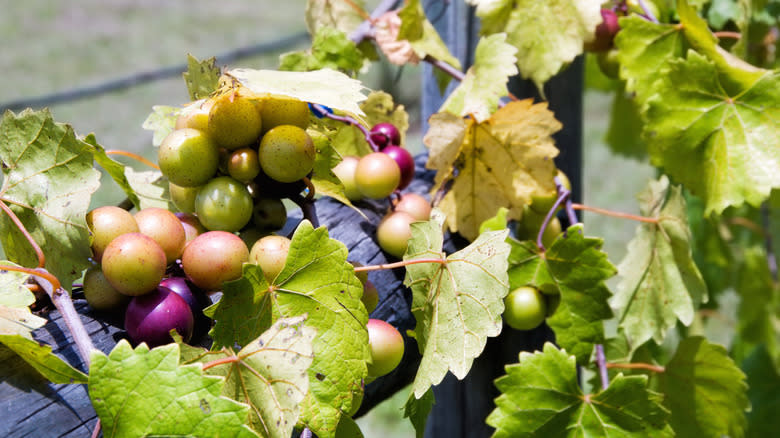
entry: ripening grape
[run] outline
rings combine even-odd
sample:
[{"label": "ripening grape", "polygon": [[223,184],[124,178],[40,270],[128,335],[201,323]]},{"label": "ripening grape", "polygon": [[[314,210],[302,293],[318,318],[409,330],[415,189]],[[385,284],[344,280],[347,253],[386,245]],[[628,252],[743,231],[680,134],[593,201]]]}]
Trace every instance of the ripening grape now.
[{"label": "ripening grape", "polygon": [[200,222],[195,215],[188,213],[183,213],[175,213],[176,217],[180,220],[184,229],[187,243],[189,242],[199,235],[204,233],[208,231]]},{"label": "ripening grape", "polygon": [[105,277],[114,288],[121,293],[132,296],[142,295],[151,291],[157,286],[164,276],[167,264],[165,252],[156,241],[142,233],[126,233],[112,240],[103,253],[102,268]]},{"label": "ripening grape", "polygon": [[377,146],[381,150],[388,146],[400,146],[400,133],[396,127],[390,123],[384,122],[376,124],[372,127],[369,133],[370,137]]},{"label": "ripening grape", "polygon": [[207,132],[219,146],[232,150],[255,143],[262,133],[262,119],[256,103],[251,99],[236,92],[232,92],[216,97],[209,113],[208,127]]},{"label": "ripening grape", "polygon": [[206,100],[195,108],[188,108],[186,113],[179,116],[176,121],[175,129],[191,128],[206,132],[208,125],[209,113],[210,109],[213,104],[213,100]]},{"label": "ripening grape", "polygon": [[610,9],[601,9],[602,22],[596,27],[594,37],[592,41],[586,43],[584,47],[586,51],[595,52],[603,52],[612,48],[614,38],[620,29],[616,13]]},{"label": "ripening grape", "polygon": [[245,183],[253,180],[260,172],[260,165],[257,152],[251,148],[241,148],[231,152],[227,159],[227,171],[232,178]]},{"label": "ripening grape", "polygon": [[195,198],[201,186],[187,187],[179,186],[169,181],[169,193],[172,201],[176,208],[182,212],[189,213],[194,212],[194,208]]},{"label": "ripening grape", "polygon": [[316,153],[312,139],[302,128],[292,125],[280,125],[267,132],[261,140],[258,152],[260,164],[264,173],[268,176],[277,181],[285,183],[291,183],[301,179],[310,173],[314,164]]},{"label": "ripening grape", "polygon": [[96,265],[89,268],[85,273],[83,281],[83,290],[86,301],[93,309],[101,311],[114,311],[122,309],[130,301],[130,297],[119,292],[108,282],[99,265]]},{"label": "ripening grape", "polygon": [[220,289],[223,282],[238,279],[242,274],[242,265],[249,260],[249,250],[242,240],[234,234],[222,231],[209,231],[197,237],[186,246],[181,259],[182,268],[189,279],[197,286],[207,291]]},{"label": "ripening grape", "polygon": [[368,378],[376,378],[387,374],[395,369],[401,362],[404,352],[404,345],[403,338],[398,330],[390,324],[382,320],[376,319],[369,319],[367,325],[371,361],[367,362],[368,374]]},{"label": "ripening grape", "polygon": [[394,209],[396,211],[400,211],[408,213],[418,221],[429,221],[432,208],[431,210],[431,204],[421,195],[414,193],[406,193],[402,195],[400,200],[395,204]]},{"label": "ripening grape", "polygon": [[138,224],[139,231],[155,240],[165,252],[167,263],[171,263],[180,257],[186,242],[186,233],[180,220],[171,212],[162,208],[150,207],[141,210],[134,215],[135,219]]},{"label": "ripening grape", "polygon": [[281,96],[275,96],[262,101],[260,114],[263,122],[263,131],[264,133],[277,126],[284,125],[293,125],[303,129],[307,127],[309,123],[309,113],[308,103],[291,97]]},{"label": "ripening grape", "polygon": [[114,206],[102,206],[94,209],[86,215],[86,222],[93,239],[92,244],[93,259],[99,263],[102,259],[105,249],[113,239],[123,234],[140,231],[132,214],[122,208]]},{"label": "ripening grape", "polygon": [[380,199],[389,196],[398,186],[401,180],[401,172],[399,167],[394,159],[388,155],[381,152],[375,152],[362,157],[359,161],[355,173],[355,181],[358,188],[362,195],[368,198],[375,199]]},{"label": "ripening grape", "polygon": [[406,251],[408,246],[408,242],[411,238],[411,231],[410,224],[416,221],[414,217],[403,211],[395,211],[386,216],[380,223],[377,228],[376,233],[379,246],[388,253],[398,258],[402,258]]},{"label": "ripening grape", "polygon": [[173,183],[179,186],[188,187],[200,186],[205,183],[216,174],[219,161],[219,153],[216,144],[202,131],[189,128],[175,130],[165,137],[158,150],[158,162],[161,172]]},{"label": "ripening grape", "polygon": [[342,183],[344,187],[345,196],[351,201],[356,201],[362,199],[362,194],[359,190],[355,181],[355,172],[359,161],[359,157],[353,156],[344,156],[341,161],[332,169],[333,173],[337,176]]},{"label": "ripening grape", "polygon": [[267,281],[271,284],[277,276],[284,268],[289,250],[291,241],[284,236],[270,235],[260,239],[252,246],[249,257],[251,262],[257,264],[262,270]]},{"label": "ripening grape", "polygon": [[389,145],[381,151],[394,159],[398,165],[401,175],[400,181],[397,187],[400,190],[406,188],[414,178],[415,170],[415,166],[414,159],[410,153],[405,149],[399,146]]},{"label": "ripening grape", "polygon": [[252,198],[245,185],[228,176],[221,176],[213,179],[204,185],[198,193],[195,202],[195,211],[200,222],[209,230],[238,231],[248,223],[252,216],[253,203]]}]

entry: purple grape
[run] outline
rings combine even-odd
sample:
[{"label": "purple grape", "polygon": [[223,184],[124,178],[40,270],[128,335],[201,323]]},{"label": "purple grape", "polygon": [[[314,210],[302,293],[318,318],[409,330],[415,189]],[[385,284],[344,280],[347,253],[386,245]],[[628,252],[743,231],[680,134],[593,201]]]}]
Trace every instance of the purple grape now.
[{"label": "purple grape", "polygon": [[397,188],[401,190],[407,187],[414,177],[415,167],[414,159],[407,149],[397,146],[387,146],[381,151],[384,153],[392,157],[398,165],[401,171],[401,179]]},{"label": "purple grape", "polygon": [[127,308],[125,316],[125,329],[132,341],[138,344],[145,342],[150,348],[172,342],[172,338],[169,333],[171,329],[176,329],[186,343],[191,338],[194,326],[194,318],[190,307],[184,299],[166,286],[158,286],[155,290],[147,294],[134,297]]},{"label": "purple grape", "polygon": [[179,277],[170,277],[162,280],[159,285],[170,289],[184,299],[190,307],[193,312],[194,313],[200,310],[199,305],[191,289],[192,286],[187,282],[185,278]]},{"label": "purple grape", "polygon": [[189,306],[193,314],[194,320],[194,328],[191,340],[196,341],[208,332],[211,326],[211,320],[203,313],[203,309],[213,304],[205,292],[184,278],[182,277],[170,277],[161,281],[160,285],[169,288],[175,293],[182,297]]},{"label": "purple grape", "polygon": [[370,137],[379,148],[381,150],[388,146],[400,146],[400,134],[397,128],[392,123],[378,123],[372,127],[369,133]]}]

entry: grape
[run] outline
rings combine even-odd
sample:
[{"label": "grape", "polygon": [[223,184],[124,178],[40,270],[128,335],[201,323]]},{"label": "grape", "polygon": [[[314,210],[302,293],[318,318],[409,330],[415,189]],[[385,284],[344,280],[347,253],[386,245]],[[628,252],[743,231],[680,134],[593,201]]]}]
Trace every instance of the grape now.
[{"label": "grape", "polygon": [[240,231],[239,236],[248,248],[250,248],[261,238],[272,234],[272,232],[268,230],[255,228],[256,227],[249,227],[251,228],[246,228]]},{"label": "grape", "polygon": [[378,123],[372,127],[369,133],[370,137],[373,141],[381,150],[388,146],[400,146],[400,134],[397,128],[393,124],[384,122],[385,123]]},{"label": "grape", "polygon": [[255,143],[260,136],[262,129],[262,119],[256,103],[247,97],[234,92],[221,95],[216,98],[209,112],[208,128],[207,132],[219,146],[232,150]]},{"label": "grape", "polygon": [[393,158],[398,165],[401,173],[400,181],[397,187],[399,189],[405,189],[414,178],[415,170],[415,166],[414,159],[410,153],[405,149],[401,147],[392,145],[384,148],[382,152]]},{"label": "grape", "polygon": [[505,310],[503,316],[504,320],[509,326],[518,330],[530,330],[539,326],[545,320],[546,314],[546,301],[544,296],[538,289],[528,286],[523,286],[512,291],[504,298]]},{"label": "grape", "polygon": [[306,184],[303,181],[299,180],[289,183],[280,182],[273,179],[261,171],[254,181],[254,185],[258,187],[257,196],[276,198],[293,198],[301,194],[301,192],[306,188]]},{"label": "grape", "polygon": [[561,298],[560,293],[556,294],[545,294],[546,301],[546,317],[552,316],[555,312],[560,304]]},{"label": "grape", "polygon": [[[532,195],[530,208],[534,210],[537,213],[546,216],[549,211],[550,211],[557,200],[558,195],[556,187],[552,191],[545,193],[536,193]],[[557,176],[566,190],[571,190],[570,182],[567,176],[559,169],[558,169],[555,176]]]},{"label": "grape", "polygon": [[378,304],[379,299],[378,295],[378,291],[375,285],[371,281],[367,280],[364,284],[364,288],[363,293],[361,300],[365,306],[369,314],[375,310]]},{"label": "grape", "polygon": [[602,73],[609,78],[614,79],[618,79],[619,77],[620,64],[618,58],[618,50],[614,48],[606,51],[597,53],[597,63]]},{"label": "grape", "polygon": [[389,196],[398,186],[401,180],[401,174],[400,169],[395,160],[388,155],[381,152],[375,152],[362,157],[359,161],[355,173],[355,181],[359,190],[363,196],[373,199],[380,199]]},{"label": "grape", "polygon": [[175,129],[191,128],[206,132],[208,125],[209,113],[210,109],[213,104],[213,100],[207,100],[188,112],[179,116],[176,121]]},{"label": "grape", "polygon": [[129,302],[130,297],[119,292],[108,282],[100,267],[101,266],[95,265],[86,270],[83,281],[83,292],[88,304],[94,309],[100,311],[114,311],[122,309]]},{"label": "grape", "polygon": [[244,182],[252,181],[260,172],[260,165],[257,152],[251,148],[241,148],[232,152],[227,159],[227,170],[230,176],[239,181]]},{"label": "grape", "polygon": [[193,240],[186,246],[181,259],[182,268],[190,281],[197,286],[205,290],[217,290],[221,288],[223,282],[238,279],[242,274],[242,265],[249,260],[249,250],[242,240],[234,234],[222,231],[210,231],[202,234]]},{"label": "grape", "polygon": [[203,309],[210,305],[211,301],[205,293],[183,277],[169,277],[161,281],[160,285],[168,288],[175,293],[182,297],[189,306],[193,314],[195,325],[193,332],[193,339],[200,338],[210,328],[211,320],[203,313]]},{"label": "grape", "polygon": [[396,368],[400,363],[404,353],[404,343],[403,338],[397,329],[385,321],[377,319],[369,319],[367,325],[369,340],[369,347],[372,361],[367,363],[368,373],[369,378],[376,378],[387,374]]},{"label": "grape", "polygon": [[[542,242],[545,247],[548,248],[553,244],[555,240],[562,232],[562,225],[560,221],[557,217],[553,217],[548,223],[547,227],[542,235]],[[536,239],[536,236],[533,237]]]},{"label": "grape", "polygon": [[116,290],[126,295],[135,296],[144,294],[154,290],[164,276],[167,264],[165,252],[155,240],[141,233],[128,233],[117,237],[107,246],[103,255],[102,268],[105,277]]},{"label": "grape", "polygon": [[102,206],[94,209],[86,215],[86,222],[93,239],[92,245],[93,259],[98,262],[102,261],[103,254],[106,248],[113,239],[125,233],[138,232],[139,229],[134,217],[127,211],[121,208],[114,206]]},{"label": "grape", "polygon": [[283,228],[287,221],[287,212],[283,202],[277,198],[259,198],[255,200],[253,212],[253,223],[258,229],[277,230]]},{"label": "grape", "polygon": [[264,173],[273,179],[280,182],[289,183],[299,180],[311,172],[314,164],[316,153],[312,140],[302,128],[292,125],[280,125],[267,132],[261,140],[258,153],[260,164]]},{"label": "grape", "polygon": [[261,111],[261,116],[263,123],[263,131],[266,132],[277,126],[284,125],[293,125],[305,130],[309,123],[309,112],[308,103],[291,97],[273,97],[267,99],[262,102]]},{"label": "grape", "polygon": [[204,185],[198,193],[195,202],[195,211],[200,222],[209,230],[238,231],[248,223],[252,216],[253,203],[252,198],[245,185],[227,176],[221,176],[213,179]]},{"label": "grape", "polygon": [[162,345],[172,342],[170,331],[175,329],[186,343],[190,340],[194,326],[194,318],[189,306],[183,298],[166,287],[158,286],[154,291],[145,295],[134,297],[128,306],[125,315],[125,328],[131,340],[136,344],[145,343],[150,347]]},{"label": "grape", "polygon": [[216,144],[202,131],[189,128],[175,130],[165,137],[158,150],[158,162],[161,172],[175,185],[186,187],[193,187],[202,185],[216,174],[219,161],[219,153]]},{"label": "grape", "polygon": [[395,204],[394,209],[396,211],[406,212],[418,221],[427,221],[430,219],[431,209],[430,203],[421,195],[414,193],[406,193],[402,195],[400,200]]},{"label": "grape", "polygon": [[284,268],[289,250],[291,240],[283,236],[271,235],[259,239],[252,247],[249,258],[251,262],[257,264],[261,268],[268,283],[273,283],[273,281]]},{"label": "grape", "polygon": [[200,222],[195,215],[188,213],[175,213],[176,217],[180,220],[184,229],[186,238],[186,242],[188,243],[196,237],[201,234],[205,233],[207,230]]},{"label": "grape", "polygon": [[171,263],[180,257],[186,242],[186,235],[181,221],[171,212],[162,208],[150,207],[142,210],[135,214],[135,219],[138,224],[139,231],[155,240],[165,252],[167,263]]},{"label": "grape", "polygon": [[609,50],[613,45],[614,38],[620,29],[618,22],[618,18],[615,12],[610,9],[601,9],[602,22],[596,27],[594,38],[593,40],[585,44],[585,50],[592,52],[603,52]]},{"label": "grape", "polygon": [[179,186],[169,181],[169,191],[171,199],[176,208],[182,212],[189,213],[193,213],[194,209],[195,197],[202,186],[187,187]]},{"label": "grape", "polygon": [[410,224],[416,221],[414,217],[403,211],[395,211],[386,216],[380,223],[377,228],[376,234],[379,245],[384,251],[398,258],[402,258],[407,249],[408,242],[411,238],[411,233]]},{"label": "grape", "polygon": [[351,201],[356,201],[362,199],[362,195],[357,186],[355,179],[355,173],[359,160],[359,158],[355,156],[344,156],[341,161],[332,169],[333,173],[337,176],[342,183],[344,187],[345,196]]}]

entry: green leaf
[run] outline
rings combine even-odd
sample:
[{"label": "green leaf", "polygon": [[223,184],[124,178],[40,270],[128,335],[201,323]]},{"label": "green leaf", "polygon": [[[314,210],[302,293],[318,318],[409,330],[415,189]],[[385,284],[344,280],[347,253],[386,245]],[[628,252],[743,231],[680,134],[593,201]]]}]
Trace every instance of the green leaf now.
[{"label": "green leaf", "polygon": [[92,152],[95,160],[110,176],[124,192],[133,205],[138,210],[142,209],[141,202],[137,195],[131,186],[125,174],[125,166],[109,157],[105,150],[97,141],[94,134],[89,134],[84,138],[84,142],[92,146],[93,148]]},{"label": "green leaf", "polygon": [[508,211],[505,207],[501,207],[493,218],[488,219],[482,222],[479,229],[479,233],[481,234],[488,231],[499,231],[503,230],[507,228],[507,215]]},{"label": "green leaf", "polygon": [[404,406],[404,411],[403,416],[409,419],[414,426],[416,438],[423,438],[425,434],[425,430],[427,419],[435,403],[435,397],[432,388],[429,388],[419,399],[415,397],[413,393],[410,393],[410,396]]},{"label": "green leaf", "polygon": [[0,334],[0,342],[18,355],[50,381],[57,384],[67,384],[82,383],[86,384],[88,380],[87,375],[76,369],[52,353],[52,348],[48,345],[39,343],[22,335],[16,334]]},{"label": "green leaf", "polygon": [[[8,110],[0,123],[0,159],[4,178],[0,187],[0,201],[5,202],[16,215],[43,251],[46,259],[45,268],[59,279],[65,289],[69,291],[72,283],[88,265],[88,259],[91,255],[89,234],[85,219],[92,195],[99,186],[100,173],[93,168],[92,146],[77,138],[71,126],[54,122],[49,110],[37,111],[25,110],[17,115]],[[23,266],[37,266],[38,258],[27,240],[6,214],[0,214],[0,241],[7,258]]]},{"label": "green leaf", "polygon": [[312,361],[312,342],[315,336],[315,330],[305,325],[305,316],[293,318],[283,318],[278,320],[258,338],[252,341],[235,355],[228,349],[218,352],[207,352],[203,350],[199,356],[188,359],[185,363],[199,362],[203,364],[226,357],[233,357],[238,360],[217,365],[206,370],[207,374],[225,377],[226,382],[221,394],[251,406],[249,414],[249,424],[264,437],[281,438],[289,438],[299,417],[299,405],[309,390],[309,378],[306,372]]},{"label": "green leaf", "polygon": [[759,346],[742,362],[742,368],[747,375],[748,393],[751,409],[747,416],[748,428],[745,437],[756,438],[772,436],[780,429],[780,418],[777,414],[780,410],[780,376],[772,358],[764,346]]},{"label": "green leaf", "polygon": [[177,210],[170,199],[168,181],[162,176],[161,172],[156,170],[150,171],[136,171],[130,167],[125,167],[125,176],[131,188],[137,195],[139,199],[140,208],[157,207],[172,211]]},{"label": "green leaf", "polygon": [[[657,84],[657,95],[650,100],[645,115],[647,122],[644,136],[648,143],[653,164],[664,168],[673,178],[686,186],[694,194],[703,198],[706,204],[705,215],[722,212],[726,207],[746,203],[756,206],[768,197],[771,189],[780,185],[780,72],[768,72],[740,95],[729,95],[723,87],[714,65],[695,52],[689,52],[688,59],[671,61],[669,72]],[[755,160],[760,160],[761,165],[755,165]]]},{"label": "green leaf", "polygon": [[183,108],[163,105],[156,105],[152,107],[152,111],[142,124],[142,128],[148,130],[153,131],[153,146],[159,146],[167,135],[175,129],[176,119],[184,112]]},{"label": "green leaf", "polygon": [[501,32],[507,33],[507,41],[518,49],[517,64],[522,77],[533,81],[543,96],[543,84],[583,52],[583,44],[592,39],[597,25],[601,23],[601,0],[550,0],[546,1],[528,0],[511,1],[507,0],[467,0],[477,6],[476,13],[483,21],[483,27],[481,31],[483,35]]},{"label": "green leaf", "polygon": [[487,423],[496,428],[494,438],[553,437],[581,437],[585,436],[624,437],[673,437],[666,424],[667,411],[661,405],[661,396],[647,389],[647,376],[616,376],[607,389],[595,395],[584,395],[579,388],[575,358],[562,350],[558,350],[550,343],[546,343],[542,352],[530,353],[521,351],[518,364],[510,364],[505,367],[507,374],[494,381],[501,394],[495,401],[496,407],[487,418]]},{"label": "green leaf", "polygon": [[363,288],[351,264],[346,261],[348,251],[343,244],[329,237],[324,227],[314,229],[307,220],[298,226],[292,239],[285,267],[269,286],[258,266],[250,264],[244,264],[244,275],[241,279],[223,284],[224,297],[208,312],[217,321],[211,332],[215,348],[237,345],[247,345],[279,318],[309,314],[307,324],[318,332],[313,344],[314,360],[309,370],[310,392],[302,403],[301,421],[320,437],[333,437],[343,413],[350,411],[355,396],[362,391],[361,381],[367,376],[365,361],[369,359],[367,324],[368,315],[360,299]]},{"label": "green leaf", "polygon": [[358,104],[366,99],[363,93],[364,87],[360,81],[353,79],[337,71],[326,69],[304,72],[261,70],[239,68],[227,71],[227,75],[237,80],[251,91],[260,95],[275,94],[293,97],[306,102],[322,104],[334,110],[339,110],[361,118],[363,113]]},{"label": "green leaf", "polygon": [[634,15],[619,19],[621,29],[616,36],[614,42],[618,50],[618,58],[620,65],[620,77],[626,81],[626,90],[635,93],[640,108],[644,106],[647,99],[652,96],[655,82],[664,76],[658,73],[668,60],[678,57],[682,57],[686,43],[681,29],[677,25],[653,23],[641,17]]},{"label": "green leaf", "polygon": [[365,11],[365,0],[340,1],[324,0],[308,0],[306,5],[305,16],[306,25],[311,35],[313,35],[321,28],[325,27],[334,28],[346,33],[352,32],[364,21],[363,17],[355,6]]},{"label": "green leaf", "polygon": [[96,350],[92,354],[88,389],[89,397],[101,421],[104,437],[136,437],[153,435],[254,437],[258,436],[245,424],[249,409],[247,405],[219,396],[225,383],[224,378],[204,375],[200,365],[179,365],[179,348],[177,344],[171,344],[150,350],[143,344],[133,350],[127,341],[121,340],[108,356]]},{"label": "green leaf", "polygon": [[481,38],[476,48],[474,64],[468,69],[464,78],[443,104],[439,111],[445,111],[462,116],[471,115],[478,123],[487,119],[494,113],[498,106],[499,99],[507,95],[507,84],[509,77],[517,74],[517,69],[515,65],[517,49],[506,43],[506,34],[496,34]]},{"label": "green leaf", "polygon": [[610,302],[618,316],[619,326],[624,332],[630,344],[635,348],[652,338],[657,344],[661,343],[670,329],[676,326],[678,320],[686,326],[690,325],[701,303],[707,301],[706,285],[693,260],[691,249],[691,237],[686,214],[686,205],[679,186],[671,187],[668,178],[662,176],[659,180],[650,182],[645,190],[639,195],[641,216],[657,219],[658,223],[643,223],[637,227],[636,235],[628,245],[627,254],[617,268],[622,278]]},{"label": "green leaf", "polygon": [[344,186],[332,170],[341,160],[337,152],[331,145],[326,136],[316,133],[312,136],[316,150],[316,154],[315,161],[310,180],[315,189],[317,195],[329,196],[350,207],[366,219],[365,215],[361,210],[354,206],[350,200],[346,197]]},{"label": "green leaf", "polygon": [[401,25],[397,39],[409,41],[416,55],[421,59],[429,55],[438,60],[442,61],[459,70],[462,68],[460,62],[456,57],[452,55],[448,47],[442,40],[435,28],[425,15],[422,4],[419,0],[408,0],[398,13],[401,20]]},{"label": "green leaf", "polygon": [[0,260],[0,335],[19,335],[32,340],[32,331],[45,325],[47,320],[31,313],[29,306],[35,302],[35,297],[29,289],[24,285],[29,275],[21,272],[2,269],[3,265],[19,266],[10,262]]},{"label": "green leaf", "polygon": [[679,437],[718,437],[723,436],[742,437],[746,426],[745,411],[749,406],[745,376],[728,355],[727,351],[721,346],[709,343],[706,339],[699,337],[691,337],[681,341],[674,356],[665,368],[665,372],[658,375],[660,382],[660,390],[665,394],[664,405],[671,411],[670,424]]},{"label": "green leaf", "polygon": [[767,255],[762,247],[751,247],[744,250],[744,261],[738,272],[737,284],[735,288],[740,297],[737,331],[741,351],[746,354],[759,344],[763,344],[773,358],[778,356],[780,343],[780,329],[774,329],[778,317],[772,304],[777,301],[775,297],[778,293],[768,267]]},{"label": "green leaf", "polygon": [[610,114],[610,120],[608,129],[604,140],[612,152],[616,154],[644,161],[647,156],[647,147],[641,136],[642,130],[644,126],[638,108],[638,102],[635,97],[626,93],[622,86],[614,94]]},{"label": "green leaf", "polygon": [[407,265],[404,283],[412,289],[412,312],[416,320],[414,332],[422,358],[413,385],[414,396],[420,399],[431,386],[441,382],[449,369],[458,379],[464,379],[474,360],[483,350],[488,337],[496,337],[502,329],[503,298],[508,294],[507,259],[510,248],[505,242],[509,230],[483,233],[475,241],[465,248],[446,257],[442,250],[444,216],[436,209],[431,215],[431,220],[412,224],[412,236],[403,260],[428,259],[439,259],[442,263],[423,263]]},{"label": "green leaf", "polygon": [[190,99],[194,101],[208,97],[213,92],[218,88],[221,72],[220,68],[216,66],[216,58],[212,57],[201,61],[192,55],[188,53],[188,70],[182,74],[188,89]]},{"label": "green leaf", "polygon": [[350,40],[345,33],[330,27],[321,27],[316,32],[312,42],[312,46],[309,50],[289,53],[280,56],[280,70],[293,71],[308,71],[326,68],[352,73],[356,72],[362,68],[366,58],[363,53],[357,46],[354,41]]}]

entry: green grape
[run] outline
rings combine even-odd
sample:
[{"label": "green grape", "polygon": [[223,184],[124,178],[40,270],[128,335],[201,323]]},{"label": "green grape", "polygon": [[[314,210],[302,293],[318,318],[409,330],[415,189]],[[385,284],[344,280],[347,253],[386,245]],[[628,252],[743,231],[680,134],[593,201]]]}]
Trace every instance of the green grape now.
[{"label": "green grape", "polygon": [[381,152],[375,152],[362,157],[359,161],[355,171],[355,182],[362,195],[368,198],[375,199],[380,199],[389,196],[398,186],[401,180],[401,172],[399,167],[395,160],[388,155]]},{"label": "green grape", "polygon": [[165,252],[156,241],[142,233],[126,233],[112,240],[105,250],[102,261],[102,270],[109,283],[118,291],[123,294],[133,296],[143,295],[155,289],[164,276],[167,264]]},{"label": "green grape", "polygon": [[244,227],[252,217],[253,204],[251,195],[245,185],[227,176],[221,176],[213,179],[204,185],[198,193],[195,202],[195,211],[199,220],[208,230],[237,231]]},{"label": "green grape", "polygon": [[252,246],[249,257],[250,262],[257,264],[261,268],[268,283],[272,283],[285,266],[286,260],[290,245],[290,239],[283,236],[271,235],[260,239]]},{"label": "green grape", "polygon": [[247,97],[233,92],[216,97],[209,113],[208,128],[207,132],[219,146],[232,150],[255,143],[262,133],[262,120],[256,102]]},{"label": "green grape", "polygon": [[[532,196],[530,208],[539,214],[546,216],[557,200],[558,195],[555,187],[552,191],[545,193],[536,193]],[[571,190],[571,185],[567,176],[560,169],[556,169],[556,176],[560,179],[563,186],[566,190]]]},{"label": "green grape", "polygon": [[281,125],[270,130],[262,138],[258,151],[260,164],[264,173],[274,180],[285,183],[290,183],[301,179],[311,172],[314,164],[316,153],[312,140],[302,128],[291,125]]},{"label": "green grape", "polygon": [[88,304],[94,309],[100,311],[117,311],[122,309],[130,302],[130,297],[119,292],[108,282],[99,265],[96,265],[89,268],[85,273],[83,281],[83,292]]},{"label": "green grape", "polygon": [[230,176],[239,181],[247,183],[253,180],[260,172],[260,165],[257,152],[251,148],[241,148],[234,151],[228,156],[226,168]]},{"label": "green grape", "polygon": [[262,101],[260,113],[263,123],[263,131],[264,133],[277,126],[284,125],[293,125],[305,130],[309,123],[309,108],[306,102],[290,97],[275,96]]},{"label": "green grape", "polygon": [[102,206],[94,209],[86,215],[86,221],[93,240],[91,245],[93,254],[93,259],[98,262],[102,261],[103,254],[106,248],[113,239],[123,234],[140,231],[134,217],[127,211],[119,207],[113,206]]},{"label": "green grape", "polygon": [[176,121],[175,129],[191,128],[206,132],[208,127],[209,111],[214,102],[211,100],[206,100],[195,108],[191,109],[186,113],[179,116]]},{"label": "green grape", "polygon": [[518,330],[530,330],[537,327],[543,323],[545,319],[547,310],[545,296],[538,289],[528,286],[522,286],[510,292],[504,299],[505,309],[503,316],[504,320],[509,326]]},{"label": "green grape", "polygon": [[277,198],[258,198],[254,200],[253,219],[253,223],[258,229],[273,230],[277,230],[283,228],[287,221],[287,212],[283,202]]},{"label": "green grape", "polygon": [[185,213],[190,213],[194,212],[195,197],[202,186],[188,187],[179,186],[169,181],[169,191],[171,200],[178,210]]},{"label": "green grape", "polygon": [[219,153],[216,145],[204,132],[189,128],[172,131],[162,142],[158,151],[158,162],[161,172],[174,184],[185,187],[193,187],[202,185],[215,175],[219,162]]},{"label": "green grape", "polygon": [[400,211],[395,211],[386,216],[380,223],[377,228],[376,234],[379,245],[384,251],[398,258],[402,258],[407,249],[408,242],[411,238],[411,233],[410,224],[417,220],[407,213]]},{"label": "green grape", "polygon": [[362,194],[359,190],[355,181],[355,172],[359,161],[359,157],[353,156],[344,156],[341,161],[332,169],[333,173],[337,176],[342,183],[344,187],[345,196],[351,201],[357,201],[363,198]]}]

